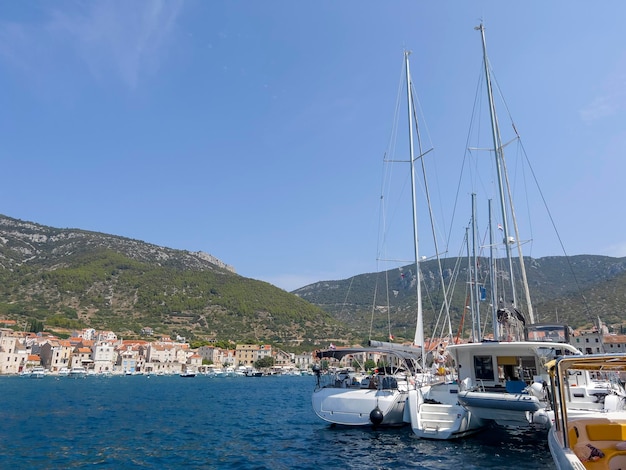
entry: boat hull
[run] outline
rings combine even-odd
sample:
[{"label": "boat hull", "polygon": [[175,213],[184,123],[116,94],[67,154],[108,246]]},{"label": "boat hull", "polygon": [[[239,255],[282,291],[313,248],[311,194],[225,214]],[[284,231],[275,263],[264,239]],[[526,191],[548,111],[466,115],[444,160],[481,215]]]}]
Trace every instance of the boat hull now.
[{"label": "boat hull", "polygon": [[548,444],[555,466],[559,470],[584,470],[585,468],[581,461],[571,448],[565,447],[558,437],[559,431],[552,427],[548,433]]},{"label": "boat hull", "polygon": [[[441,385],[448,390],[448,403],[436,402],[426,402],[423,396],[431,390],[410,390],[405,411],[414,434],[419,438],[441,440],[450,440],[465,437],[477,433],[485,427],[486,422],[474,415],[458,403],[456,399],[457,387],[446,384]],[[442,396],[441,390],[435,394]],[[434,388],[443,388],[438,386]]]},{"label": "boat hull", "polygon": [[[328,387],[315,390],[312,396],[312,406],[317,416],[326,421],[333,424],[349,426],[402,426],[408,423],[403,420],[405,406],[409,392],[397,390],[388,390],[337,388]],[[382,414],[383,420],[379,424],[371,422],[370,415],[377,407]]]}]

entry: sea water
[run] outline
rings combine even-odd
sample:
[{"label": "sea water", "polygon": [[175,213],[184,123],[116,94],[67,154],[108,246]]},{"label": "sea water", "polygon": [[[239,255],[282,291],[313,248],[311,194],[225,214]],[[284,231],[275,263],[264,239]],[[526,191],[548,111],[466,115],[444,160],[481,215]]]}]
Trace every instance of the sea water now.
[{"label": "sea water", "polygon": [[377,430],[333,427],[319,419],[311,409],[311,396],[316,378],[309,376],[283,376],[223,378],[138,375],[126,376],[73,378],[48,376],[42,379],[0,376],[0,469],[51,469],[92,467],[106,469],[306,469],[331,468],[358,469],[531,469],[555,469],[544,437],[489,429],[475,436],[455,441],[433,441],[416,439],[409,427]]}]

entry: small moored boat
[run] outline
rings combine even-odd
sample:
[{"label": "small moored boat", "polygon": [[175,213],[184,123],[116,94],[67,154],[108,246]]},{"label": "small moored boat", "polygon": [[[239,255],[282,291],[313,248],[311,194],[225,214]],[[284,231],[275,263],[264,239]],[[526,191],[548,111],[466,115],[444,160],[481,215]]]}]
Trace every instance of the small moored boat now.
[{"label": "small moored boat", "polygon": [[186,369],[186,370],[180,373],[180,377],[189,378],[194,377],[196,376],[196,372],[194,370],[190,369]]}]

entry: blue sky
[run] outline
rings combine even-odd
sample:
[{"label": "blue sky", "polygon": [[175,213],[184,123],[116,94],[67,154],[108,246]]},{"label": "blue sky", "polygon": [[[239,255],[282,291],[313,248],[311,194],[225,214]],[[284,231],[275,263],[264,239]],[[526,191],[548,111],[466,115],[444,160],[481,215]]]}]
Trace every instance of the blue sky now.
[{"label": "blue sky", "polygon": [[[485,22],[489,57],[507,106],[498,115],[511,113],[561,239],[547,236],[552,229],[545,220],[534,225],[524,254],[535,256],[588,254],[626,256],[626,218],[622,216],[626,137],[626,3],[616,0],[597,2],[570,0],[514,2],[490,1],[243,1],[34,1],[0,4],[0,158],[3,174],[0,190],[0,214],[61,228],[77,228],[119,235],[177,249],[208,252],[234,267],[238,273],[290,290],[321,280],[341,279],[376,270],[378,208],[382,157],[388,146],[405,49],[411,50],[411,68],[437,170],[430,183],[442,197],[438,207],[449,233],[462,235],[469,213],[469,189],[461,188],[456,220],[452,216],[482,61],[480,36],[474,29],[481,19]],[[458,243],[453,239],[448,249],[455,255]]]}]

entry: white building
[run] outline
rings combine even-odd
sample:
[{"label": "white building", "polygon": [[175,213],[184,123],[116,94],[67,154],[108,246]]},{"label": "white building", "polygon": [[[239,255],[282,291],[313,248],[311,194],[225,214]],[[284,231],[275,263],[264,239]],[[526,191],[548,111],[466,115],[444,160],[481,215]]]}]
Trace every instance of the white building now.
[{"label": "white building", "polygon": [[10,329],[0,328],[0,374],[17,374],[22,371],[26,364],[28,359],[29,352],[19,338],[21,336]]}]

